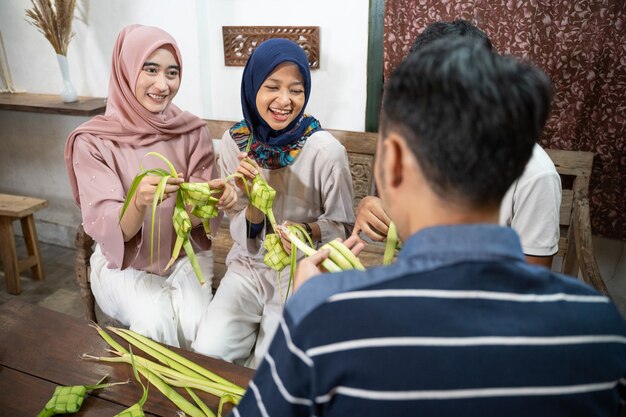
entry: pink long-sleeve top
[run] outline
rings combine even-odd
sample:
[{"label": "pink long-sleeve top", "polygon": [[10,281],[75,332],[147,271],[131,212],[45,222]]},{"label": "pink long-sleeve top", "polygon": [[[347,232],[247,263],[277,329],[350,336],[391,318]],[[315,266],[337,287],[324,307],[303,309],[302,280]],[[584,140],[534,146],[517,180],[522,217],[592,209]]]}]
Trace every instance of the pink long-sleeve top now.
[{"label": "pink long-sleeve top", "polygon": [[[200,133],[193,131],[168,140],[157,141],[149,146],[142,146],[111,141],[85,133],[80,134],[74,143],[73,166],[77,181],[84,228],[86,233],[98,243],[109,262],[109,268],[125,269],[130,267],[163,275],[163,270],[170,258],[176,238],[172,223],[172,217],[175,199],[170,197],[158,206],[154,226],[154,250],[151,262],[150,246],[151,216],[149,207],[142,227],[134,237],[125,243],[119,221],[119,215],[133,178],[140,172],[140,164],[145,168],[167,168],[162,160],[145,154],[152,151],[160,153],[170,160],[174,166],[187,182],[206,182],[219,176],[215,162],[212,142],[207,129],[203,126]],[[195,250],[208,250],[211,244],[200,224],[191,232],[191,240]],[[218,230],[221,215],[211,221],[211,230]]]}]

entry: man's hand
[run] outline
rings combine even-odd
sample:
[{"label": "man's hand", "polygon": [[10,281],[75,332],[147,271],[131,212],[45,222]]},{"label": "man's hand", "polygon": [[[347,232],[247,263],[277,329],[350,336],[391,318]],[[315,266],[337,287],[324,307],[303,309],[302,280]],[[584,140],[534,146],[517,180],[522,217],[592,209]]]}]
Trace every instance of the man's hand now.
[{"label": "man's hand", "polygon": [[321,268],[321,263],[328,258],[330,251],[327,249],[318,251],[314,254],[301,260],[298,264],[295,274],[294,281],[294,292],[297,291],[300,286],[310,279],[324,272]]},{"label": "man's hand", "polygon": [[362,241],[359,237],[353,234],[345,240],[344,239],[343,244],[349,249],[350,249],[353,254],[358,257],[358,256],[361,252],[367,245],[367,243]]},{"label": "man's hand", "polygon": [[382,202],[380,198],[375,196],[367,196],[362,199],[357,208],[357,214],[355,224],[352,235],[357,235],[362,231],[366,236],[374,241],[382,241],[386,238],[391,220],[387,215],[382,206]]},{"label": "man's hand", "polygon": [[[311,278],[327,271],[322,266],[323,261],[328,258],[330,251],[327,249],[321,249],[311,256],[305,258],[298,263],[294,279],[294,292],[305,282]],[[363,249],[368,245],[357,236],[352,235],[342,243],[357,257]]]}]

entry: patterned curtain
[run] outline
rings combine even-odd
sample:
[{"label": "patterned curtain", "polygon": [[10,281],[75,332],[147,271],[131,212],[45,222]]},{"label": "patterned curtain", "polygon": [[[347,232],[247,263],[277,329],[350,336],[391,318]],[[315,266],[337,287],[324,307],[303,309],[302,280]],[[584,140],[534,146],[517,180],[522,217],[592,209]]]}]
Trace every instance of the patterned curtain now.
[{"label": "patterned curtain", "polygon": [[415,37],[431,22],[440,20],[449,21],[460,18],[472,21],[489,35],[497,51],[529,59],[544,70],[552,79],[555,89],[552,114],[540,143],[546,148],[589,151],[596,153],[590,187],[591,217],[594,234],[626,240],[626,1],[616,0],[386,0],[384,23],[384,73],[386,79],[407,53]]}]

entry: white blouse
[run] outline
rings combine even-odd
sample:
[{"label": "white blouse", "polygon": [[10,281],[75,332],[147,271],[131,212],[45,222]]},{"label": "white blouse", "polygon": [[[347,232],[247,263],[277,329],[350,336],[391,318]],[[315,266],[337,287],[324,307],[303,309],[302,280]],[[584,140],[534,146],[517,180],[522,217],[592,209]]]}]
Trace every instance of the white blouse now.
[{"label": "white blouse", "polygon": [[[261,169],[266,180],[276,191],[273,211],[278,224],[287,221],[298,223],[317,223],[321,231],[321,244],[325,243],[338,237],[345,238],[346,232],[352,228],[355,220],[353,205],[353,195],[352,182],[347,153],[343,145],[327,131],[318,131],[310,136],[293,163],[289,166],[277,169]],[[226,214],[230,220],[230,231],[234,244],[226,260],[228,268],[243,275],[249,275],[251,267],[259,275],[265,270],[275,276],[276,272],[264,265],[263,260],[266,251],[263,247],[265,230],[253,239],[247,238],[245,213],[248,202],[247,196],[239,190],[237,205]],[[219,167],[223,177],[235,172],[239,164],[237,155],[241,152],[227,130],[220,144]]]}]

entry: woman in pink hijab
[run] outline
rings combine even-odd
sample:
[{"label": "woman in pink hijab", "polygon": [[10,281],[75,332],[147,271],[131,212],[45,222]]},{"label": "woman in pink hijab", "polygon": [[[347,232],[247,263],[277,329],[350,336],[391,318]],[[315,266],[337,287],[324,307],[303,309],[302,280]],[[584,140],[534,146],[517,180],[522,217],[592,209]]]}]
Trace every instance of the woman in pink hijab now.
[{"label": "woman in pink hijab", "polygon": [[[96,117],[80,126],[70,134],[65,149],[65,159],[74,198],[81,209],[84,229],[97,243],[91,262],[91,286],[98,305],[105,314],[138,332],[155,340],[175,346],[188,347],[195,337],[199,320],[211,299],[211,285],[200,286],[187,257],[183,256],[165,273],[164,268],[171,255],[176,237],[171,221],[176,193],[181,182],[209,182],[211,187],[223,190],[218,206],[222,210],[235,205],[236,194],[231,186],[219,178],[210,137],[204,121],[188,112],[182,111],[171,102],[179,89],[182,73],[182,61],[175,39],[159,28],[131,24],[121,31],[114,47],[107,105],[105,115]],[[142,164],[144,168],[167,168],[159,158],[144,157],[147,152],[158,152],[170,160],[179,173],[179,178],[171,178],[166,186],[164,199],[158,208],[155,218],[155,230],[160,230],[160,243],[150,259],[150,208],[159,178],[154,176],[145,176],[123,218],[119,222],[119,214],[130,185]],[[191,215],[194,228],[190,237],[205,277],[209,283],[213,273],[213,258],[210,249],[211,243],[198,219]],[[211,230],[217,230],[221,217],[212,220]]]}]

